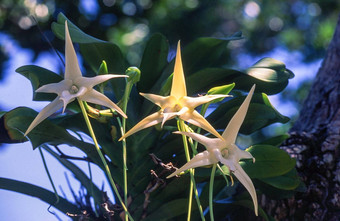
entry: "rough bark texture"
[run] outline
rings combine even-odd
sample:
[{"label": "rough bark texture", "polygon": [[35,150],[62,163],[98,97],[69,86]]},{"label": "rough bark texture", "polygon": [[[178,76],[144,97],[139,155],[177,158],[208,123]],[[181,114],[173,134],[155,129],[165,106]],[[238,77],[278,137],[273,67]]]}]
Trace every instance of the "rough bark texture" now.
[{"label": "rough bark texture", "polygon": [[262,197],[260,204],[267,212],[277,220],[324,220],[331,221],[340,220],[340,158],[339,154],[340,134],[340,17],[331,43],[308,96],[305,101],[299,117],[290,131],[291,137],[283,144],[281,148],[287,151],[292,156],[297,158],[297,169],[303,180],[307,188],[306,192],[296,194],[295,197],[287,200],[272,200]]}]

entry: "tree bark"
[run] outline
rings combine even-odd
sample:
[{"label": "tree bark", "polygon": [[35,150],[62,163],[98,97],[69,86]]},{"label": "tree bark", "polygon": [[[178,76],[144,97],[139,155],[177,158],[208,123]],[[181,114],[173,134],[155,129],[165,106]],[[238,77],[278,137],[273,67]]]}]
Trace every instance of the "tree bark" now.
[{"label": "tree bark", "polygon": [[309,94],[304,103],[298,119],[289,132],[291,137],[280,147],[285,150],[293,157],[297,158],[297,169],[302,179],[306,186],[306,192],[298,193],[292,198],[287,200],[271,200],[262,196],[260,204],[267,212],[277,220],[324,220],[331,221],[340,220],[340,158],[339,154],[340,134],[340,16],[333,37],[321,67],[318,72]]}]

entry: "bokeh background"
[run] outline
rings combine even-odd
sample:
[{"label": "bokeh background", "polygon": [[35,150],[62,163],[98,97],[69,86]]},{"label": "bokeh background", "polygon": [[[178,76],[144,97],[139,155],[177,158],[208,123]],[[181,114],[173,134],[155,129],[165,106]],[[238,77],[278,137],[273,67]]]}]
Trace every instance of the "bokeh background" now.
[{"label": "bokeh background", "polygon": [[[64,68],[55,50],[64,53],[64,42],[54,36],[50,27],[60,11],[85,32],[97,38],[113,42],[119,45],[129,62],[138,67],[146,41],[152,34],[159,32],[165,35],[174,49],[178,39],[184,45],[199,37],[214,37],[223,38],[241,30],[245,39],[229,43],[230,53],[225,56],[225,65],[237,69],[245,69],[264,57],[271,57],[282,61],[296,74],[285,91],[277,96],[270,96],[271,101],[278,110],[292,119],[291,123],[265,129],[262,133],[286,132],[297,117],[301,105],[309,90],[312,81],[319,68],[326,49],[332,37],[340,10],[340,0],[278,0],[274,1],[266,0],[249,1],[235,0],[125,0],[81,0],[77,1],[41,0],[0,0],[0,111],[8,111],[18,106],[28,106],[38,111],[45,106],[46,102],[32,102],[32,88],[28,80],[16,73],[15,69],[23,65],[35,64],[62,74]],[[22,144],[0,144],[0,176],[29,182],[52,190],[43,166],[38,150],[33,151],[29,143]],[[16,193],[0,190],[0,209],[1,219],[8,220],[67,220],[67,217],[59,213],[54,215],[47,211],[48,205],[37,199]],[[54,180],[70,201],[74,200],[71,190],[78,191],[79,185],[55,160],[45,153]],[[97,186],[108,186],[103,175],[93,167]],[[82,155],[69,147],[63,147],[64,152],[71,155]],[[87,171],[87,164],[80,162],[76,163]],[[79,57],[83,70],[87,69],[86,63],[82,63],[81,54]],[[51,212],[58,212],[52,208]]]}]

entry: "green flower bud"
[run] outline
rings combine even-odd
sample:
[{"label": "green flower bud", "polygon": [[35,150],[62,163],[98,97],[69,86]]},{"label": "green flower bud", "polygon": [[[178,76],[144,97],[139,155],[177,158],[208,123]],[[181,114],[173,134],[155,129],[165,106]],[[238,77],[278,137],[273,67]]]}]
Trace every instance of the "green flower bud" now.
[{"label": "green flower bud", "polygon": [[131,84],[135,84],[140,81],[141,71],[136,67],[129,67],[126,71],[126,75],[130,76],[129,77],[128,79],[127,77],[127,81],[133,83]]}]

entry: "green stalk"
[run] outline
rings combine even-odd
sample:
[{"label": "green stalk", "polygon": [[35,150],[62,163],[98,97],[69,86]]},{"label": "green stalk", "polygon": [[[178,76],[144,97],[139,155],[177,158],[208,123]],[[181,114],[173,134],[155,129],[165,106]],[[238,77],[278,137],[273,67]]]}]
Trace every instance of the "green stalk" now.
[{"label": "green stalk", "polygon": [[[127,206],[128,203],[127,192],[127,169],[128,171],[127,164],[127,150],[126,139],[123,139],[122,141],[123,153],[123,170],[124,190],[124,202]],[[131,81],[127,81],[126,87],[125,90],[123,97],[122,104],[122,109],[124,113],[126,113],[128,100],[133,84]],[[124,118],[122,118],[122,122],[118,116],[117,119],[120,128],[121,134],[123,137],[126,131],[126,119]],[[128,221],[128,218],[126,213],[125,216],[125,221]]]},{"label": "green stalk", "polygon": [[133,220],[132,216],[130,214],[127,209],[127,208],[119,194],[118,190],[114,181],[111,174],[108,164],[107,164],[104,156],[101,151],[96,138],[91,124],[86,111],[83,103],[81,100],[77,99],[81,109],[83,115],[87,126],[91,136],[95,145],[95,147],[100,157],[103,164],[108,178],[113,189],[115,193],[125,212],[131,220]]},{"label": "green stalk", "polygon": [[[201,219],[201,220],[205,221],[205,217],[204,216],[203,211],[198,194],[197,188],[196,187],[196,183],[194,177],[194,169],[189,169],[190,177],[190,183],[188,209],[188,215],[187,220],[189,220],[191,219],[191,215],[192,201],[193,192],[195,193],[195,197],[198,208],[200,213]],[[189,150],[186,137],[185,135],[182,135],[182,137],[185,153],[186,159],[188,163],[190,161],[190,157]],[[178,125],[178,129],[183,132],[186,132],[185,125],[183,120],[180,119],[177,121]]]},{"label": "green stalk", "polygon": [[210,220],[213,221],[214,221],[213,206],[213,190],[214,180],[216,169],[217,164],[214,164],[212,169],[211,174],[209,188],[209,206]]},{"label": "green stalk", "polygon": [[[53,189],[54,193],[56,197],[56,203],[55,201],[54,205],[58,203],[59,201],[59,196],[56,189],[53,181],[47,166],[47,164],[42,151],[41,147],[39,147],[39,151],[43,162],[44,167],[48,177]],[[49,207],[50,209],[51,204]]]}]

